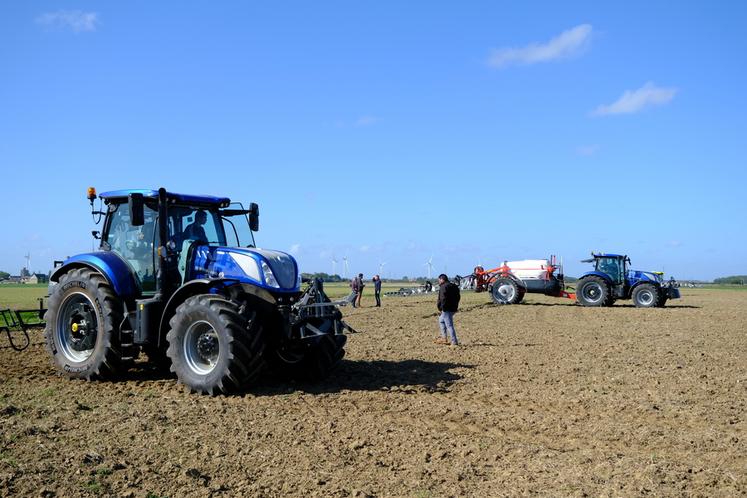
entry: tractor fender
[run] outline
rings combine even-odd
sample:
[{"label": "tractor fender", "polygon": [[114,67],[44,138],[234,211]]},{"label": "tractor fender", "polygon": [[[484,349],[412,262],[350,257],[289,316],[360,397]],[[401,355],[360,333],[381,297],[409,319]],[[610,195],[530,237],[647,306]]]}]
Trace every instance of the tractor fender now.
[{"label": "tractor fender", "polygon": [[658,282],[654,280],[645,280],[641,279],[631,285],[630,289],[631,295],[633,290],[643,284],[649,284],[654,286],[659,289],[661,288],[661,284]]},{"label": "tractor fender", "polygon": [[597,276],[604,279],[607,282],[612,286],[613,282],[609,275],[605,273],[597,271],[591,271],[586,273],[585,273],[580,277],[578,279],[579,281],[586,277],[591,276]]},{"label": "tractor fender", "polygon": [[135,299],[141,292],[135,279],[130,265],[114,252],[106,251],[96,251],[98,252],[80,254],[67,259],[62,265],[54,271],[50,277],[50,281],[57,282],[62,275],[72,269],[79,268],[89,268],[101,274],[113,288],[117,296],[125,300]]},{"label": "tractor fender", "polygon": [[274,306],[277,300],[267,291],[251,284],[241,283],[234,279],[196,279],[188,282],[180,287],[172,294],[167,303],[162,314],[159,327],[159,344],[167,331],[169,326],[169,321],[175,313],[178,306],[188,298],[195,295],[214,293],[223,289],[240,287],[243,292],[254,296]]}]

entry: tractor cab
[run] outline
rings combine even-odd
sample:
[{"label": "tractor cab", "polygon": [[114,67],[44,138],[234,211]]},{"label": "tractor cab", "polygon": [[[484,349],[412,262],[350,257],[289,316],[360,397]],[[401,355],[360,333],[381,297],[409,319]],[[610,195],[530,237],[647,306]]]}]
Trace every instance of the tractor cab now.
[{"label": "tractor cab", "polygon": [[[258,207],[253,203],[247,211],[241,203],[229,203],[228,199],[205,196],[186,196],[178,194],[169,194],[168,205],[163,226],[160,225],[157,191],[108,191],[100,195],[106,204],[106,211],[99,213],[106,216],[101,236],[101,249],[115,253],[130,266],[132,275],[142,296],[151,296],[156,292],[159,248],[168,255],[164,271],[164,286],[172,290],[196,277],[198,273],[192,266],[198,246],[220,247],[255,248],[254,231],[258,230]],[[163,233],[165,244],[161,243]]]},{"label": "tractor cab", "polygon": [[626,280],[627,266],[630,262],[630,259],[626,256],[611,254],[594,254],[592,260],[587,260],[595,263],[595,270],[601,273],[608,275],[611,281],[617,285],[624,284]]}]

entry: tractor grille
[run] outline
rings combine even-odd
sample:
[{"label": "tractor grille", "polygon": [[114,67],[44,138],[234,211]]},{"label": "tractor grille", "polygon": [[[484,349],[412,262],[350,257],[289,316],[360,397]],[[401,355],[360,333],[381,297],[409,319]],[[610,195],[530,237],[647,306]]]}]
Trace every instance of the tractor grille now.
[{"label": "tractor grille", "polygon": [[294,261],[289,255],[280,252],[265,250],[261,250],[261,254],[267,259],[274,275],[277,281],[282,288],[291,289],[295,287],[296,283],[296,269]]}]

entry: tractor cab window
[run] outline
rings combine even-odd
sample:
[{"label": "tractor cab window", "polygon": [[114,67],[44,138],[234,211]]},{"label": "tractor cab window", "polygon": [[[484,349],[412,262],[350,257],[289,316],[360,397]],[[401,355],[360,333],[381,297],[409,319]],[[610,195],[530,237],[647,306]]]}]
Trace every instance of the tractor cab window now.
[{"label": "tractor cab window", "polygon": [[144,224],[140,226],[132,226],[126,202],[125,204],[112,204],[109,208],[110,214],[105,246],[118,254],[130,264],[144,292],[155,291],[155,255],[154,248],[158,246],[157,211],[148,206],[144,206]]},{"label": "tractor cab window", "polygon": [[249,224],[248,216],[244,212],[244,206],[240,203],[236,202],[231,204],[228,210],[224,214],[222,218],[228,246],[237,247],[255,247],[255,241],[254,236]]},{"label": "tractor cab window", "polygon": [[225,245],[225,235],[222,228],[220,217],[216,212],[198,208],[180,208],[180,217],[179,224],[182,228],[181,237],[182,241],[190,240],[200,242],[206,244],[221,245]]},{"label": "tractor cab window", "polygon": [[597,270],[601,272],[609,275],[613,280],[617,282],[621,281],[622,277],[622,261],[617,258],[599,258],[597,265]]}]

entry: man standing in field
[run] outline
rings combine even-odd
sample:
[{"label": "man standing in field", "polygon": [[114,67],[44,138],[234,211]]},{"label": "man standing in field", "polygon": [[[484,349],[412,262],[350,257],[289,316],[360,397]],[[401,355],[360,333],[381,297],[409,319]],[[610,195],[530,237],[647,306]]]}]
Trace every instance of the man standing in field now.
[{"label": "man standing in field", "polygon": [[376,307],[381,307],[381,301],[380,297],[381,291],[381,279],[379,275],[375,275],[373,278],[375,298],[376,302]]},{"label": "man standing in field", "polygon": [[357,303],[357,307],[361,307],[362,293],[365,286],[363,279],[363,274],[359,272],[357,279],[357,294],[356,299]]},{"label": "man standing in field", "polygon": [[362,292],[365,285],[363,282],[363,274],[359,272],[358,276],[353,279],[351,283],[351,287],[353,295],[352,306],[355,307],[360,307],[361,305]]},{"label": "man standing in field", "polygon": [[447,275],[443,274],[438,276],[439,290],[437,305],[439,311],[441,312],[439,318],[440,336],[434,342],[438,344],[451,344],[451,346],[458,346],[459,342],[456,333],[453,321],[454,314],[457,312],[460,299],[460,290],[455,284],[449,281]]}]

